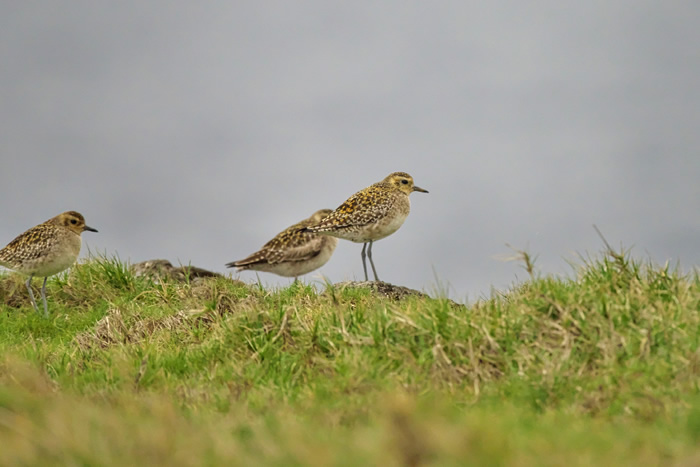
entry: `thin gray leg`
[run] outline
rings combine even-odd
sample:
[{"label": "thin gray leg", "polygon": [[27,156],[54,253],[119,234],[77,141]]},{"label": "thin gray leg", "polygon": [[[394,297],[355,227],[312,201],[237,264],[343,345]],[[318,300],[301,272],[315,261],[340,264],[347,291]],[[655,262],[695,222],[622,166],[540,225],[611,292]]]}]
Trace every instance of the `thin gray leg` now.
[{"label": "thin gray leg", "polygon": [[42,297],[44,308],[44,317],[48,318],[48,312],[46,296],[46,285],[48,277],[48,276],[44,278],[43,284],[41,290]]},{"label": "thin gray leg", "polygon": [[372,258],[372,249],[373,241],[369,241],[369,247],[367,251],[367,255],[370,261],[370,262],[374,276],[376,282],[379,282],[380,280],[378,277]]},{"label": "thin gray leg", "polygon": [[26,286],[29,293],[32,304],[35,310],[38,312],[39,310],[37,305],[35,299],[31,286],[32,275],[31,274],[26,282]]},{"label": "thin gray leg", "polygon": [[368,277],[366,263],[366,252],[367,243],[363,243],[363,248],[361,252],[361,256],[363,264],[363,268],[365,277],[365,281],[369,281]]}]

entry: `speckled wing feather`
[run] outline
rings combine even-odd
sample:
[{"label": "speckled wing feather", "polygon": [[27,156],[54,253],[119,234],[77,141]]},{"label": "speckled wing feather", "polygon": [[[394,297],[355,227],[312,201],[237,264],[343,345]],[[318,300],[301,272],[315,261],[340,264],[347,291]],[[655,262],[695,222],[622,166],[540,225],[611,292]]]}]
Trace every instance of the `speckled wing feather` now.
[{"label": "speckled wing feather", "polygon": [[379,182],[353,195],[334,211],[320,222],[308,229],[313,232],[321,232],[357,228],[374,223],[386,215],[393,205],[394,197],[389,195],[388,189],[383,182]]},{"label": "speckled wing feather", "polygon": [[308,232],[303,232],[300,230],[314,222],[306,220],[292,226],[280,233],[267,243],[257,252],[242,260],[228,263],[228,266],[243,267],[261,263],[276,264],[289,261],[304,261],[310,259],[319,254],[323,246],[324,239],[315,234]]},{"label": "speckled wing feather", "polygon": [[308,225],[307,221],[295,225],[284,231],[270,241],[265,244],[261,250],[266,252],[266,259],[268,263],[274,264],[286,261],[302,261],[307,260],[318,254],[323,244],[323,239],[313,233],[301,232],[300,229]]},{"label": "speckled wing feather", "polygon": [[4,248],[0,252],[0,264],[12,268],[24,262],[35,260],[42,256],[48,251],[50,251],[57,242],[57,237],[54,235],[46,234],[56,228],[54,226],[46,224],[40,224],[30,229],[17,237],[13,240]]}]

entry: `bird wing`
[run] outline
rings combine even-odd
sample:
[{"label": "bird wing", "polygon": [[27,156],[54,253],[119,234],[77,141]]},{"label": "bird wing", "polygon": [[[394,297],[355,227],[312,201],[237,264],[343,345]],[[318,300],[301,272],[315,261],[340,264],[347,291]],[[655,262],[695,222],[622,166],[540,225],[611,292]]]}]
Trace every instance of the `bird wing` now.
[{"label": "bird wing", "polygon": [[41,256],[55,244],[57,239],[54,235],[45,235],[47,228],[43,223],[28,230],[14,239],[4,248],[0,252],[0,262],[10,267],[26,261],[35,259]]},{"label": "bird wing", "polygon": [[300,231],[301,229],[308,225],[308,220],[294,225],[285,230],[266,243],[261,249],[244,259],[226,264],[230,267],[241,267],[250,265],[263,263],[274,264],[290,261],[303,261],[311,258],[319,254],[323,246],[324,239],[313,233]]},{"label": "bird wing", "polygon": [[272,264],[289,261],[302,261],[307,260],[319,254],[323,246],[324,239],[315,234],[308,232],[303,232],[299,230],[309,223],[303,222],[291,227],[285,230],[265,245],[263,249],[268,251],[267,257],[267,261]]},{"label": "bird wing", "polygon": [[[385,191],[379,186],[373,185],[355,194],[349,198],[328,216],[319,223],[310,228],[311,231],[321,232],[329,230],[338,230],[346,228],[365,226],[376,222],[383,217],[384,217],[393,204],[393,197],[384,198]],[[381,198],[383,202],[376,202]]]},{"label": "bird wing", "polygon": [[318,255],[322,250],[324,242],[327,239],[322,238],[315,234],[305,233],[301,233],[307,237],[304,241],[287,248],[281,252],[279,260],[280,262],[285,261],[306,261]]}]

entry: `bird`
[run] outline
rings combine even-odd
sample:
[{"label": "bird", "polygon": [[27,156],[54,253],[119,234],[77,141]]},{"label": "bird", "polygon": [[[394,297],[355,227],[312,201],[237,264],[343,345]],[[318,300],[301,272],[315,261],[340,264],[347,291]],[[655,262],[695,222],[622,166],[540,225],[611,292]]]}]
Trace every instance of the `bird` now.
[{"label": "bird", "polygon": [[67,211],[52,218],[28,230],[17,237],[0,251],[0,266],[11,269],[29,276],[26,285],[34,309],[39,312],[31,287],[31,281],[34,276],[44,277],[41,293],[44,307],[44,316],[48,318],[48,310],[46,298],[46,285],[48,277],[58,273],[72,266],[78,258],[82,242],[81,233],[85,231],[97,232],[97,230],[86,225],[83,215],[75,211]]},{"label": "bird", "polygon": [[354,194],[336,209],[317,224],[306,227],[303,231],[327,235],[363,244],[361,255],[365,279],[369,281],[366,262],[368,256],[376,282],[380,282],[372,257],[372,248],[373,242],[384,238],[396,232],[404,222],[410,212],[410,204],[409,195],[413,192],[429,193],[428,191],[415,185],[412,176],[404,172],[393,172],[382,180]]},{"label": "bird", "polygon": [[285,277],[294,277],[296,282],[298,277],[315,270],[327,263],[335,250],[338,240],[334,238],[301,231],[304,227],[315,224],[333,211],[329,209],[320,209],[308,218],[287,228],[265,244],[260,250],[239,261],[235,261],[225,264],[229,268],[236,267],[238,271],[247,270],[253,270],[273,273]]}]

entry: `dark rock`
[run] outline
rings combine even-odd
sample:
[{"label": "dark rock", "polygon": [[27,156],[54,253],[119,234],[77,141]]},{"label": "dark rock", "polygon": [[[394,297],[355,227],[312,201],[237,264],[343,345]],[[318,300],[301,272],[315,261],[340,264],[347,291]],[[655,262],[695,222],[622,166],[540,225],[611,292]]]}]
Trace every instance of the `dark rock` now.
[{"label": "dark rock", "polygon": [[400,300],[409,296],[414,296],[424,298],[428,298],[428,295],[416,290],[401,286],[392,285],[392,284],[381,281],[347,281],[334,284],[335,287],[344,288],[365,288],[370,289],[377,293],[393,300]]},{"label": "dark rock", "polygon": [[[430,296],[417,290],[380,281],[346,281],[334,284],[334,287],[343,288],[364,288],[369,289],[378,294],[392,300],[401,300],[407,297],[430,298]],[[457,303],[452,300],[447,299],[453,307],[465,308],[465,306]]]},{"label": "dark rock", "polygon": [[212,277],[226,277],[221,274],[193,266],[184,266],[174,267],[168,260],[160,259],[155,259],[142,262],[131,265],[131,272],[137,277],[141,276],[150,278],[156,282],[160,281],[164,278],[180,282],[193,281],[196,279]]}]

